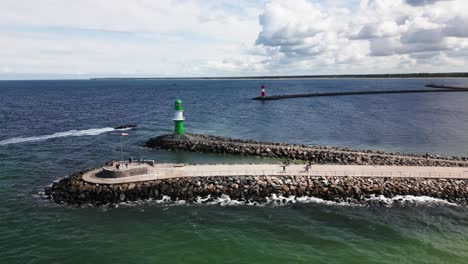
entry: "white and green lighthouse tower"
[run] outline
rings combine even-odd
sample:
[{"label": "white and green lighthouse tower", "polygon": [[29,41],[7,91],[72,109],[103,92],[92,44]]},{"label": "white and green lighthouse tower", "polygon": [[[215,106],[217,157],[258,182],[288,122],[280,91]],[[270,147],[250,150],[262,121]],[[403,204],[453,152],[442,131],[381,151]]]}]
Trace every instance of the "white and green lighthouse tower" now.
[{"label": "white and green lighthouse tower", "polygon": [[175,112],[173,120],[174,120],[175,124],[175,129],[174,134],[177,136],[184,136],[185,132],[184,127],[184,121],[182,101],[179,99],[178,98],[175,102]]}]

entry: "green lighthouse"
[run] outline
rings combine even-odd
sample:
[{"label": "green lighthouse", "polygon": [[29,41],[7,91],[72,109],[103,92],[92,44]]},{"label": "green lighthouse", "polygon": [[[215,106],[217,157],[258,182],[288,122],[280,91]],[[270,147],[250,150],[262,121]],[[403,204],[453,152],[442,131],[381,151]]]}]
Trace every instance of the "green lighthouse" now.
[{"label": "green lighthouse", "polygon": [[174,134],[177,135],[182,136],[185,134],[184,127],[184,121],[183,110],[182,101],[179,99],[178,98],[175,102],[175,114],[173,119],[175,123],[175,129]]}]

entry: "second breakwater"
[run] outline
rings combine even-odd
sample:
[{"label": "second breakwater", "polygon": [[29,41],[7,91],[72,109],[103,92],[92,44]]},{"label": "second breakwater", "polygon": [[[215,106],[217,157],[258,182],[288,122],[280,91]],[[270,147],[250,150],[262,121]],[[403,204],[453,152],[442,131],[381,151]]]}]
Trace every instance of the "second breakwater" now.
[{"label": "second breakwater", "polygon": [[336,96],[340,96],[363,95],[388,94],[397,94],[420,93],[436,93],[459,92],[468,92],[468,88],[461,88],[437,86],[427,86],[434,88],[444,88],[446,89],[434,90],[421,89],[405,90],[396,90],[374,91],[364,91],[342,92],[331,92],[317,93],[297,94],[283,95],[261,96],[253,98],[253,100],[258,100],[262,101],[275,100],[287,99],[309,97],[315,97]]},{"label": "second breakwater", "polygon": [[177,151],[187,151],[209,153],[246,155],[251,156],[276,158],[308,161],[315,164],[369,165],[421,166],[462,167],[468,167],[468,159],[464,157],[432,155],[428,154],[409,154],[393,152],[388,152],[372,150],[358,150],[347,148],[330,147],[320,146],[311,146],[281,143],[263,142],[248,140],[234,139],[215,136],[195,134],[187,134],[186,138],[175,138],[171,135],[164,135],[153,138],[146,142],[145,146],[150,148],[163,149]]}]

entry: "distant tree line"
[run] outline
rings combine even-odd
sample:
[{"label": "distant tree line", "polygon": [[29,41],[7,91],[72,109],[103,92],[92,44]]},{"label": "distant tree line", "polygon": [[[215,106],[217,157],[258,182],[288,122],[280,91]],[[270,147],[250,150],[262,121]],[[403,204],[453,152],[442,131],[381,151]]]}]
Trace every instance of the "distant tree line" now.
[{"label": "distant tree line", "polygon": [[448,78],[446,77],[468,78],[468,72],[457,72],[453,73],[420,73],[398,74],[360,74],[338,75],[288,75],[280,76],[282,75],[274,76],[254,76],[232,77],[172,77],[168,78],[156,77],[147,77],[141,78],[137,77],[125,78],[118,77],[98,78],[92,78],[92,80],[132,80],[136,79],[141,80],[164,79],[216,79],[281,79],[304,79],[327,78]]}]

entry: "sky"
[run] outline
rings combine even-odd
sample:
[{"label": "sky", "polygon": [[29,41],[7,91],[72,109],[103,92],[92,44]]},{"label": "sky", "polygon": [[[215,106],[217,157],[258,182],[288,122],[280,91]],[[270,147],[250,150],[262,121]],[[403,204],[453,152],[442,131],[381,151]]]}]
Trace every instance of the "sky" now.
[{"label": "sky", "polygon": [[75,0],[0,0],[0,79],[48,79],[104,77],[192,77],[347,74],[437,72],[468,72],[468,0],[242,0]]}]

